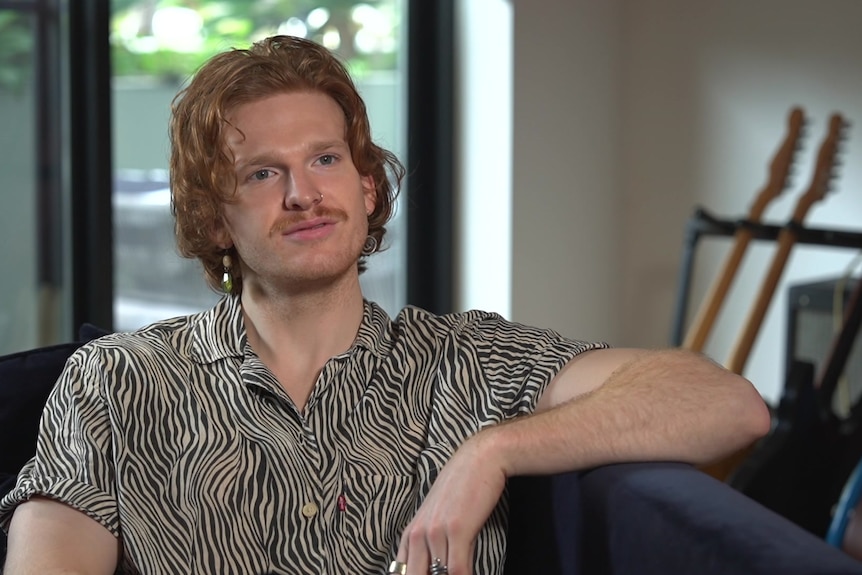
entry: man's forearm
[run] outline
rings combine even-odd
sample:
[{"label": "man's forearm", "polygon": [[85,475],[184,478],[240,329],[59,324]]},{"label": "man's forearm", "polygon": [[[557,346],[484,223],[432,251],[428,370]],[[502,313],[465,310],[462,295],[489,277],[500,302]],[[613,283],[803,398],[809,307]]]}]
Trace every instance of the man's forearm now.
[{"label": "man's forearm", "polygon": [[[683,461],[698,464],[713,461],[746,446],[769,430],[769,413],[761,397],[748,381],[691,352],[668,350],[643,354],[614,371],[604,384],[593,390],[566,400],[550,409],[485,430],[472,439],[494,457],[498,457],[507,475],[540,474],[587,468],[612,462],[654,460]],[[574,372],[567,377],[577,377]]]}]

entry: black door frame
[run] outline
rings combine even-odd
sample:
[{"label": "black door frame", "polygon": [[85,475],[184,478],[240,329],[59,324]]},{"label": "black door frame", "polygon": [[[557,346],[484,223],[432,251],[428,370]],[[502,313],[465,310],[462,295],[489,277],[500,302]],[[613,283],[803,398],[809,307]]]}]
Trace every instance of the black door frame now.
[{"label": "black door frame", "polygon": [[110,48],[108,34],[110,19],[110,2],[103,0],[75,0],[69,3],[69,54],[75,55],[69,63],[69,115],[72,247],[72,325],[74,330],[86,322],[109,329],[113,329],[114,272],[113,258],[112,159],[112,109]]},{"label": "black door frame", "polygon": [[454,0],[413,0],[409,5],[407,147],[407,299],[409,303],[439,314],[453,311],[454,285],[453,277],[455,197],[454,188],[455,111],[454,104]]}]

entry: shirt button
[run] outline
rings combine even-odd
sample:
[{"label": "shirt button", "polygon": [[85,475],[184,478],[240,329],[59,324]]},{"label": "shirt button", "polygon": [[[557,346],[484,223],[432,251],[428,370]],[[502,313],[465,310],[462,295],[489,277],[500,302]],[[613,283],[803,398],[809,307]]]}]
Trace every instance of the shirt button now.
[{"label": "shirt button", "polygon": [[307,518],[311,518],[315,516],[318,512],[319,508],[314,502],[309,502],[302,506],[301,513]]}]

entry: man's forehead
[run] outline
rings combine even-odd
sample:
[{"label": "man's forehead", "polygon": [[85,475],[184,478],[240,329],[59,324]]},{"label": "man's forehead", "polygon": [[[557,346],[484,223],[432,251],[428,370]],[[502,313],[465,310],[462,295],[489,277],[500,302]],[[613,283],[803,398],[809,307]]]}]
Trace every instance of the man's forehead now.
[{"label": "man's forehead", "polygon": [[224,115],[224,125],[223,135],[228,136],[250,129],[256,129],[263,132],[285,128],[337,133],[347,136],[347,120],[344,112],[335,100],[323,94],[315,93],[290,94],[281,94],[241,104]]},{"label": "man's forehead", "polygon": [[339,103],[328,94],[317,90],[288,90],[283,92],[278,92],[234,103],[226,108],[222,115],[228,123],[234,123],[238,117],[244,115],[250,110],[267,108],[271,111],[277,111],[284,114],[294,112],[303,113],[303,109],[310,106],[315,107],[327,108],[346,122],[345,112]]}]

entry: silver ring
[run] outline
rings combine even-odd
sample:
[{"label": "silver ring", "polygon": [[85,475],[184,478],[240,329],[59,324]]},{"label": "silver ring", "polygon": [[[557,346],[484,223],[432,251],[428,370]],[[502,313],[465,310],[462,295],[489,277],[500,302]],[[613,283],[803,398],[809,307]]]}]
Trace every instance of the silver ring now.
[{"label": "silver ring", "polygon": [[387,573],[389,575],[405,575],[407,568],[407,563],[395,560],[390,563]]},{"label": "silver ring", "polygon": [[323,200],[323,194],[319,192],[318,191],[319,197],[316,203],[320,204]]},{"label": "silver ring", "polygon": [[441,559],[435,558],[431,564],[429,570],[430,575],[448,575],[448,566],[444,565]]}]

